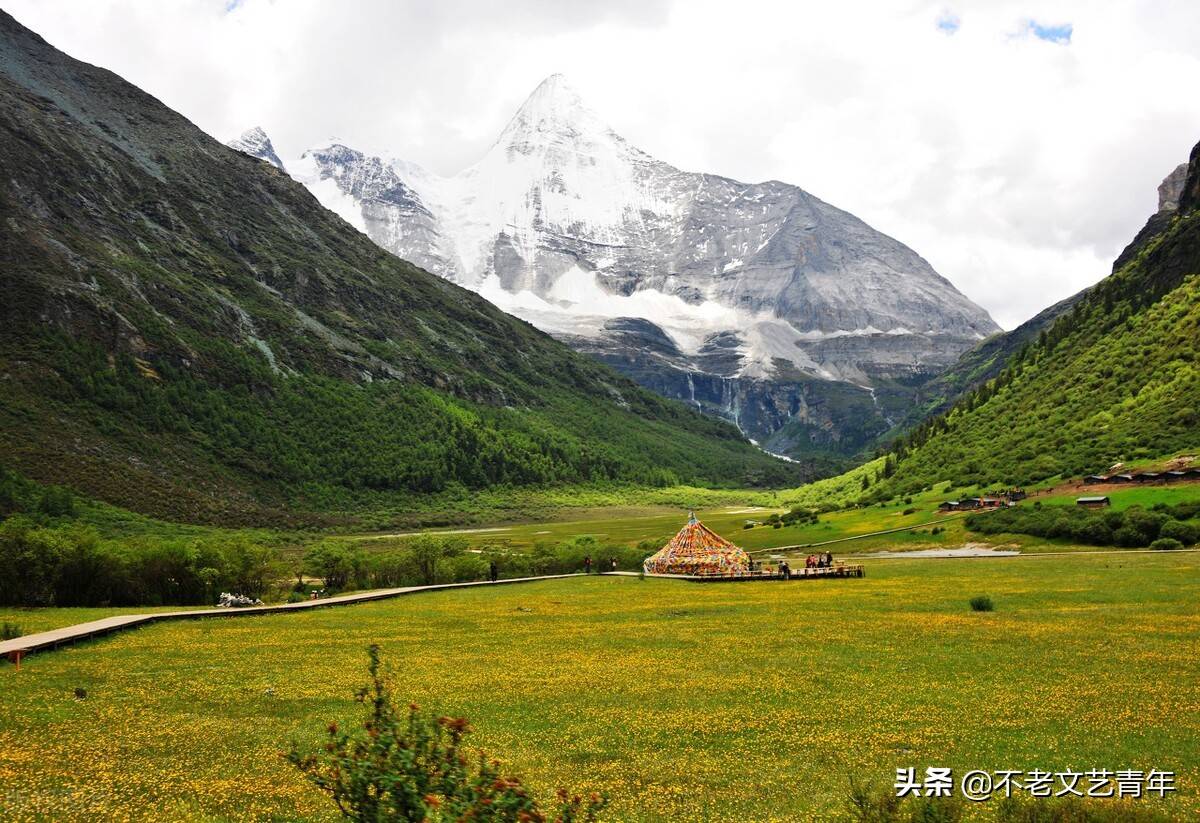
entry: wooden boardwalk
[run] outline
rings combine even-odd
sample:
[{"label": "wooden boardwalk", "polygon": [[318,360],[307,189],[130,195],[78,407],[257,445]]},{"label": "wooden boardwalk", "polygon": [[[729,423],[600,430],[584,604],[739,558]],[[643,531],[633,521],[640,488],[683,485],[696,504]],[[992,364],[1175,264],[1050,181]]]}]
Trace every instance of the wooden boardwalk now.
[{"label": "wooden boardwalk", "polygon": [[239,608],[213,608],[119,615],[20,637],[0,643],[0,656],[19,663],[20,657],[40,651],[46,651],[77,642],[161,621],[237,617],[300,611],[375,601],[424,592],[474,587],[504,585],[585,576],[581,574],[564,574],[497,580],[382,589],[291,603]]},{"label": "wooden boardwalk", "polygon": [[[775,581],[793,581],[836,578],[860,578],[865,576],[865,567],[860,564],[841,564],[829,567],[793,569],[787,578],[777,572],[758,571],[738,574],[687,575],[681,574],[644,574],[648,578],[676,579],[696,582],[722,582]],[[611,572],[610,574],[626,576],[641,576],[634,572]]]}]

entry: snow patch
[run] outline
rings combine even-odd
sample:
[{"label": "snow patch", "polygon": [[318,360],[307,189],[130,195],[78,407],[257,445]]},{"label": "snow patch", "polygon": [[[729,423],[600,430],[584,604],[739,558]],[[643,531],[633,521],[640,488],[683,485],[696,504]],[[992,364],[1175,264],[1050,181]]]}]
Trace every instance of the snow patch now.
[{"label": "snow patch", "polygon": [[342,191],[336,179],[330,176],[323,177],[315,159],[310,152],[305,152],[294,165],[291,176],[306,187],[324,207],[332,211],[359,231],[366,234],[367,230],[361,207],[353,196]]}]

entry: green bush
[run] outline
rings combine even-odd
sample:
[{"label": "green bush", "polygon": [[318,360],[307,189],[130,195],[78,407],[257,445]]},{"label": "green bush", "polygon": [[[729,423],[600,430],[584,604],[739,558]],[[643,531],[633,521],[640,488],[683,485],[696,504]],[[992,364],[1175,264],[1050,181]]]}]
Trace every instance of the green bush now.
[{"label": "green bush", "polygon": [[1193,545],[1200,541],[1200,527],[1173,519],[1169,519],[1162,526],[1160,530],[1160,538],[1173,539],[1186,546]]},{"label": "green bush", "polygon": [[979,612],[989,612],[994,611],[995,607],[991,597],[984,595],[970,598],[969,604],[972,611]]},{"label": "green bush", "polygon": [[964,522],[969,530],[985,534],[1013,533],[1065,539],[1084,544],[1133,548],[1147,547],[1160,536],[1172,537],[1188,544],[1187,538],[1200,539],[1200,527],[1186,521],[1200,512],[1200,504],[1189,501],[1171,506],[1159,505],[1148,511],[1136,505],[1125,511],[1098,511],[1071,506],[1020,506],[999,511],[969,515]]},{"label": "green bush", "polygon": [[[294,742],[285,759],[299,769],[307,779],[331,797],[344,818],[357,821],[491,821],[495,823],[546,820],[546,815],[518,778],[503,775],[498,762],[481,753],[468,755],[462,741],[472,730],[466,720],[422,715],[415,703],[402,710],[395,705],[392,692],[381,676],[378,646],[369,647],[371,684],[357,693],[357,701],[368,709],[361,731],[346,733],[334,722],[328,726],[326,743],[316,754],[303,754]],[[560,788],[554,809],[546,811],[564,823],[595,820],[608,801],[598,794],[570,797]]]},{"label": "green bush", "polygon": [[44,490],[37,503],[36,508],[37,512],[48,517],[70,517],[75,515],[75,506],[74,497],[69,489],[59,486],[49,486]]},{"label": "green bush", "polygon": [[11,640],[22,636],[23,633],[19,624],[4,621],[0,626],[0,641]]},{"label": "green bush", "polygon": [[1179,540],[1171,538],[1160,538],[1150,543],[1150,548],[1156,550],[1178,550],[1184,547]]},{"label": "green bush", "polygon": [[1113,534],[1114,543],[1119,546],[1128,548],[1143,547],[1148,544],[1143,533],[1131,526],[1126,525],[1116,530]]}]

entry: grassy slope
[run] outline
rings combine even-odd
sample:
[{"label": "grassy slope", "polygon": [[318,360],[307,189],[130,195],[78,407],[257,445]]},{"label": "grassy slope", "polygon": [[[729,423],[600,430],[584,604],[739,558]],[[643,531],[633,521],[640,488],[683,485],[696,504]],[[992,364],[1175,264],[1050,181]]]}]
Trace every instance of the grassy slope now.
[{"label": "grassy slope", "polygon": [[927,418],[947,411],[965,394],[997,376],[1005,367],[1013,356],[1024,347],[1035,342],[1039,335],[1086,297],[1087,289],[1051,306],[1013,330],[994,335],[963,354],[957,362],[939,374],[921,384],[916,391],[916,403],[900,410],[901,422],[877,441],[885,443],[908,432]]},{"label": "grassy slope", "polygon": [[913,492],[943,479],[958,485],[1028,483],[1059,475],[1078,475],[1102,469],[1120,460],[1139,460],[1200,447],[1198,399],[1200,391],[1200,211],[1179,217],[1122,269],[1096,287],[1038,343],[996,378],[944,416],[927,424],[908,438],[895,476],[876,490],[879,495]]},{"label": "grassy slope", "polygon": [[[334,811],[275,755],[294,737],[313,745],[329,719],[351,722],[358,712],[350,694],[363,681],[364,645],[379,641],[398,672],[399,698],[470,718],[479,731],[473,742],[503,757],[543,793],[557,785],[605,789],[615,797],[609,820],[827,818],[843,809],[847,773],[889,784],[897,766],[938,764],[964,769],[1164,768],[1178,771],[1181,791],[1175,802],[1145,801],[1187,820],[1200,814],[1198,786],[1200,684],[1192,674],[1200,620],[1185,582],[1200,572],[1200,555],[1187,554],[964,561],[876,561],[861,582],[724,587],[612,578],[555,582],[505,589],[448,593],[310,614],[153,627],[56,654],[30,658],[21,674],[0,666],[0,777],[8,789],[8,819],[27,820],[36,807],[65,822],[132,812],[160,819],[337,819]],[[997,602],[996,613],[972,614],[965,600],[985,592]],[[84,702],[70,696],[77,685],[89,690]],[[1100,653],[1096,626],[1105,626]]]},{"label": "grassy slope", "polygon": [[61,482],[140,512],[199,522],[286,522],[301,513],[408,507],[414,497],[505,485],[634,483],[639,484],[782,485],[807,475],[754,449],[732,427],[655,396],[468,292],[387,254],[316,202],[301,186],[271,167],[218,144],[162,104],[114,75],[65,57],[4,14],[0,17],[0,158],[9,184],[0,189],[0,398],[0,457],[38,480]]}]

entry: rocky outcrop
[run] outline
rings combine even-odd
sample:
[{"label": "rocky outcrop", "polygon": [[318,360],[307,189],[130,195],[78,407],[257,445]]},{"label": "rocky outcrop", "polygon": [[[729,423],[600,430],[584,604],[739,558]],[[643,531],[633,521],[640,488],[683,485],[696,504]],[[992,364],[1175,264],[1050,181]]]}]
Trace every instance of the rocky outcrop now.
[{"label": "rocky outcrop", "polygon": [[1162,182],[1158,188],[1158,212],[1176,211],[1179,206],[1179,199],[1182,194],[1187,177],[1188,163],[1180,163]]}]

